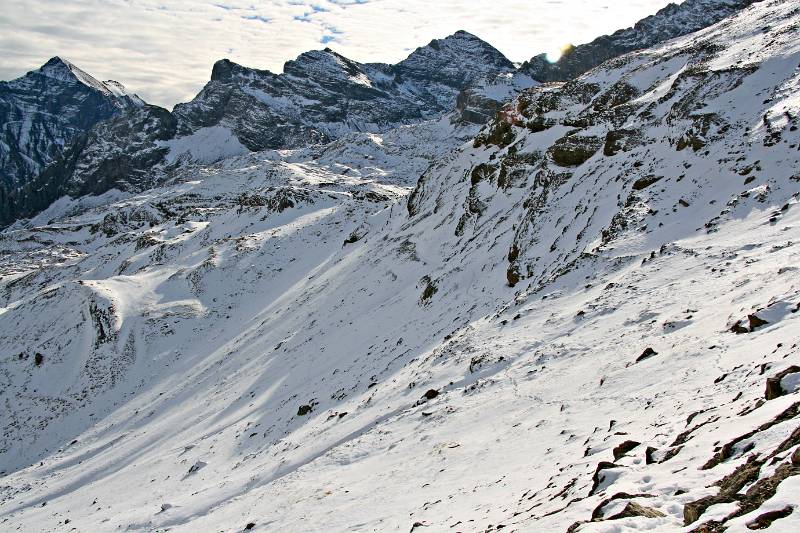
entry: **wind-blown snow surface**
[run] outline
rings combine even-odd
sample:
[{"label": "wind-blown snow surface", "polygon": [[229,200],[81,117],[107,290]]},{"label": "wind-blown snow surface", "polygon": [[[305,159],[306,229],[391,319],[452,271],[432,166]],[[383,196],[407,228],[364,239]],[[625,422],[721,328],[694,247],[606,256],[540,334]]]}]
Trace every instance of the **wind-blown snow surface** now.
[{"label": "wind-blown snow surface", "polygon": [[[764,1],[703,32],[613,61],[572,83],[538,87],[524,93],[476,138],[447,155],[416,146],[414,165],[387,170],[402,160],[405,133],[340,140],[322,153],[293,152],[252,154],[224,161],[164,187],[43,226],[3,233],[1,319],[3,439],[0,443],[0,526],[7,531],[239,531],[387,531],[558,531],[693,530],[705,523],[710,530],[744,531],[758,517],[774,531],[798,530],[799,466],[790,459],[800,444],[797,392],[800,288],[800,157],[796,90],[800,79],[799,8],[791,2]],[[407,185],[432,157],[436,159],[407,201]]]}]

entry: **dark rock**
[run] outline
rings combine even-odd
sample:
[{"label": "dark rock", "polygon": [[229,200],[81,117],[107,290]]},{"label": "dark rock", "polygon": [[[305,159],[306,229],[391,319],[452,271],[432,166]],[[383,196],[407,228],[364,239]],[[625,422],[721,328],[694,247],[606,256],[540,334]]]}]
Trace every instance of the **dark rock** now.
[{"label": "dark rock", "polygon": [[573,135],[568,135],[556,141],[548,151],[552,158],[555,164],[564,167],[570,167],[579,166],[588,160],[603,146],[604,142],[597,137],[588,137]]},{"label": "dark rock", "polygon": [[618,460],[624,456],[630,451],[639,446],[641,443],[632,440],[628,440],[615,447],[612,451],[615,461]]},{"label": "dark rock", "polygon": [[440,394],[438,390],[434,389],[430,389],[425,393],[423,397],[428,400],[431,400],[435,398]]},{"label": "dark rock", "polygon": [[642,190],[659,181],[664,177],[652,175],[640,178],[635,181],[632,188],[637,191]]},{"label": "dark rock", "polygon": [[643,351],[643,352],[636,360],[637,363],[644,360],[659,354],[653,348],[649,347]]},{"label": "dark rock", "polygon": [[304,416],[310,413],[313,409],[311,405],[305,404],[298,407],[297,416]]},{"label": "dark rock", "polygon": [[608,517],[607,520],[615,520],[625,518],[633,517],[656,518],[665,517],[666,515],[658,510],[640,505],[634,502],[629,502],[622,511],[614,515]]},{"label": "dark rock", "polygon": [[495,146],[503,148],[514,142],[515,138],[513,131],[513,123],[503,118],[502,112],[499,112],[498,115],[492,123],[488,130],[484,133],[477,135],[472,145],[476,148],[483,146]]},{"label": "dark rock", "polygon": [[521,279],[518,273],[514,267],[510,267],[507,271],[507,278],[508,286],[513,288]]},{"label": "dark rock", "polygon": [[749,327],[751,332],[760,327],[769,324],[769,322],[760,318],[754,314],[750,314],[747,318],[749,323]]},{"label": "dark rock", "polygon": [[611,462],[603,461],[597,464],[597,466],[592,478],[593,482],[590,490],[589,495],[593,495],[599,486],[602,481],[604,477],[601,471],[608,469],[615,468],[619,466]]},{"label": "dark rock", "polygon": [[421,281],[424,283],[424,288],[420,298],[420,304],[423,305],[429,302],[432,297],[438,292],[438,288],[429,276],[424,276]]},{"label": "dark rock", "polygon": [[652,447],[647,447],[645,451],[645,464],[652,464],[656,462],[654,456],[654,452],[655,454],[658,450],[656,448]]},{"label": "dark rock", "polygon": [[766,381],[765,400],[772,400],[784,395],[786,393],[781,386],[781,380],[788,375],[800,372],[800,367],[794,365],[769,378]]},{"label": "dark rock", "polygon": [[37,352],[34,357],[34,362],[35,366],[42,366],[43,362],[44,362],[44,358],[43,354]]},{"label": "dark rock", "polygon": [[766,529],[770,527],[774,521],[790,516],[794,510],[794,506],[787,506],[779,510],[770,511],[760,515],[746,524],[747,528],[753,530],[762,529]]},{"label": "dark rock", "polygon": [[730,329],[731,332],[738,334],[744,334],[749,333],[749,330],[745,327],[740,324],[740,322],[736,322]]},{"label": "dark rock", "polygon": [[613,156],[626,149],[626,142],[624,142],[638,133],[634,130],[611,130],[606,135],[603,151],[605,156]]},{"label": "dark rock", "polygon": [[254,528],[256,524],[254,522],[250,522],[245,525],[244,530],[250,530]]}]

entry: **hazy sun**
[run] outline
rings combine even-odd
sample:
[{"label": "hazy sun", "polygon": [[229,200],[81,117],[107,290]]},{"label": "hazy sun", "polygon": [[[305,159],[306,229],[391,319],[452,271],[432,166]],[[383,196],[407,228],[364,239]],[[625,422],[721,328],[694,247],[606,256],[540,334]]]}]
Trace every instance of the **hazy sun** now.
[{"label": "hazy sun", "polygon": [[562,44],[558,45],[553,45],[546,53],[546,57],[547,61],[553,63],[557,62],[560,58],[572,48],[572,45],[567,44],[567,45]]}]

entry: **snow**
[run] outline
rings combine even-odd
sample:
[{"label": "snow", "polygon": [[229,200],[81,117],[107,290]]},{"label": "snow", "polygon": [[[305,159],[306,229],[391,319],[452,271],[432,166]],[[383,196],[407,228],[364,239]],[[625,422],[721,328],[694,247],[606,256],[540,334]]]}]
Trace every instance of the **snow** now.
[{"label": "snow", "polygon": [[[376,134],[356,133],[322,147],[237,155],[212,164],[185,168],[170,184],[70,211],[65,204],[52,212],[57,221],[0,233],[0,341],[4,437],[0,444],[0,525],[9,530],[240,531],[250,522],[258,531],[563,531],[578,522],[577,531],[690,531],[713,519],[738,532],[763,513],[796,505],[799,476],[787,476],[756,510],[737,516],[739,502],[718,500],[689,525],[683,515],[689,504],[720,493],[718,482],[753,460],[762,461],[749,485],[775,475],[797,450],[796,373],[783,378],[785,395],[766,401],[765,380],[797,363],[800,241],[800,136],[788,118],[775,141],[755,127],[766,109],[790,104],[796,70],[773,68],[772,58],[785,56],[800,65],[795,47],[798,17],[785,3],[767,0],[701,34],[715,54],[686,53],[694,35],[604,66],[572,84],[533,88],[519,97],[559,101],[544,117],[562,122],[542,132],[515,125],[510,146],[477,143],[446,118]],[[567,134],[599,137],[621,126],[638,130],[636,140],[612,156],[598,152],[579,165],[559,167],[549,149]],[[747,55],[759,54],[758,67],[733,84],[724,72],[687,80],[686,69],[703,70],[741,41]],[[677,141],[711,108],[728,130],[708,129],[703,148],[677,150]],[[623,111],[598,104],[620,79],[643,91]],[[745,39],[756,20],[770,24],[781,37],[768,47]],[[610,520],[632,501],[664,515]],[[769,322],[745,333],[730,331],[751,314]],[[207,154],[225,131],[192,140]],[[773,531],[796,530],[797,514],[774,521]],[[480,164],[498,166],[474,184],[471,173]],[[614,448],[630,439],[640,444],[616,459]],[[636,179],[652,174],[662,179],[635,191]],[[521,280],[509,288],[507,269],[518,266]],[[598,87],[587,99],[580,84]],[[635,496],[606,503],[619,492]]]},{"label": "snow", "polygon": [[192,162],[208,164],[229,157],[250,152],[238,139],[229,128],[222,126],[213,126],[199,129],[191,134],[168,141],[160,141],[159,145],[169,147],[169,152],[166,159],[167,164],[172,164],[180,160],[188,160]]}]

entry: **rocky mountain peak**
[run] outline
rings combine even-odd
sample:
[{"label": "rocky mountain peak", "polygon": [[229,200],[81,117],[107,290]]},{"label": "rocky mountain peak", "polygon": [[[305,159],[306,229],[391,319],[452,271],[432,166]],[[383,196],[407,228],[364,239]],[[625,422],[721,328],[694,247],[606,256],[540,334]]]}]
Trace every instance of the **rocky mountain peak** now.
[{"label": "rocky mountain peak", "polygon": [[321,50],[314,50],[303,53],[294,60],[286,62],[284,66],[284,74],[303,78],[346,79],[363,73],[362,65],[335,52],[329,48]]},{"label": "rocky mountain peak", "polygon": [[120,83],[112,80],[106,81],[101,81],[86,72],[67,59],[55,55],[36,71],[30,73],[26,76],[43,76],[51,80],[73,84],[79,83],[89,88],[110,96],[123,98],[120,104],[124,106],[131,105],[140,105],[144,103],[139,97],[131,93]]},{"label": "rocky mountain peak", "polygon": [[431,104],[447,109],[452,109],[455,105],[458,93],[484,79],[515,70],[513,63],[494,47],[469,32],[461,30],[445,38],[432,40],[428,45],[416,49],[405,59],[391,68],[398,82],[407,86]]},{"label": "rocky mountain peak", "polygon": [[240,71],[248,69],[226,58],[224,58],[215,62],[213,66],[210,81],[229,82],[233,80]]},{"label": "rocky mountain peak", "polygon": [[494,47],[476,36],[463,30],[460,30],[445,38],[432,40],[428,45],[418,48],[396,66],[405,71],[423,72],[431,76],[442,67],[449,70],[456,68],[465,72],[466,77],[477,69],[495,71],[510,70],[514,69],[513,63]]},{"label": "rocky mountain peak", "polygon": [[118,82],[102,82],[62,57],[54,56],[41,67],[9,82],[0,82],[0,123],[5,125],[0,135],[0,186],[15,188],[24,184],[61,156],[65,147],[79,134],[88,131],[92,126],[125,110],[142,106],[144,102],[137,96],[129,92]]}]

